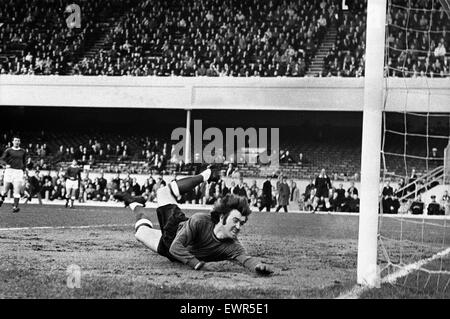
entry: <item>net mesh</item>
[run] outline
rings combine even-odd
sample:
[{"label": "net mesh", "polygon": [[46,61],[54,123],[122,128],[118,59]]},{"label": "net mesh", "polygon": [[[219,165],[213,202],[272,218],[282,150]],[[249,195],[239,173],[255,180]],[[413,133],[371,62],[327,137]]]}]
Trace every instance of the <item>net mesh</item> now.
[{"label": "net mesh", "polygon": [[[450,102],[450,92],[433,90],[433,80],[449,76],[449,60],[444,48],[450,43],[448,31],[449,21],[446,11],[439,0],[389,0],[387,9],[386,50],[385,76],[386,80],[386,101],[391,93],[389,78],[398,78],[403,81],[405,105],[397,105],[398,111],[390,111],[385,108],[383,115],[382,169],[382,186],[380,200],[379,241],[379,264],[382,281],[402,290],[409,290],[424,295],[450,297],[450,223],[449,208],[450,202],[444,191],[449,191],[449,182],[447,172],[450,129],[450,113],[434,112],[433,103],[437,94]],[[410,108],[411,99],[419,98],[425,102],[419,111]],[[410,83],[415,78],[420,78],[423,87],[420,91]]]}]

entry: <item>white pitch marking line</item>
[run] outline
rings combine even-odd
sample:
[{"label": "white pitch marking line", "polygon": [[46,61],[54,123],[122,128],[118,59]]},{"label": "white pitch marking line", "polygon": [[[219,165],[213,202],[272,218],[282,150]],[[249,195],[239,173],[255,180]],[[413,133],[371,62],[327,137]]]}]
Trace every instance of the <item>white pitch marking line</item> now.
[{"label": "white pitch marking line", "polygon": [[359,285],[355,285],[351,290],[343,294],[342,294],[335,298],[336,299],[358,299],[361,294],[366,291],[370,289],[369,288],[364,286]]},{"label": "white pitch marking line", "polygon": [[437,253],[431,257],[419,261],[401,268],[400,270],[393,273],[383,278],[382,282],[385,283],[393,283],[399,278],[403,277],[416,270],[422,267],[426,264],[440,258],[450,254],[450,248],[448,248],[443,251]]},{"label": "white pitch marking line", "polygon": [[[450,220],[450,215],[423,215],[401,214],[384,214],[379,216],[401,220],[412,219],[426,219]],[[318,211],[314,212],[295,209],[289,211],[288,214],[300,214],[323,215],[346,216],[351,216],[358,217],[360,213],[340,212],[320,212]],[[109,208],[124,208],[123,203],[113,202],[94,202],[77,203],[76,208],[94,207]],[[181,209],[192,210],[211,210],[214,205],[198,204],[179,204]],[[43,200],[43,205],[59,206],[63,207],[65,204],[65,200],[57,200],[51,201],[47,200]],[[146,203],[146,208],[156,208],[158,207],[156,203],[150,202],[152,203]],[[26,204],[27,205],[39,205],[38,201],[34,201]],[[6,199],[4,203],[13,203],[13,199]],[[252,212],[256,212],[259,213],[259,209],[252,209]],[[266,213],[265,211],[260,213]],[[273,211],[269,212],[273,214]]]},{"label": "white pitch marking line", "polygon": [[11,231],[30,230],[35,230],[56,229],[84,229],[95,228],[114,227],[133,226],[133,224],[101,224],[99,225],[94,225],[72,226],[47,226],[25,227],[14,227],[0,228],[0,231]]},{"label": "white pitch marking line", "polygon": [[[407,275],[414,271],[419,269],[425,265],[435,260],[446,256],[450,254],[450,247],[428,258],[420,260],[414,263],[410,264],[391,274],[382,279],[380,283],[387,283],[391,284],[397,281],[398,279]],[[362,293],[373,288],[359,285],[355,285],[350,291],[337,297],[336,299],[358,299]]]}]

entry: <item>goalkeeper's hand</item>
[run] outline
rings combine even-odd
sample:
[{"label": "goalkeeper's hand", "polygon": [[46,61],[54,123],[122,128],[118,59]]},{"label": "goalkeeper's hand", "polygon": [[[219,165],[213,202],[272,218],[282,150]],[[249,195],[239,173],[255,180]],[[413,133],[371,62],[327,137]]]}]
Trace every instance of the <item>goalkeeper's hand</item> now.
[{"label": "goalkeeper's hand", "polygon": [[211,264],[208,264],[202,261],[198,263],[194,268],[195,270],[210,271],[215,271],[214,267],[211,266]]},{"label": "goalkeeper's hand", "polygon": [[269,265],[261,263],[260,263],[255,266],[255,272],[259,275],[263,276],[267,276],[271,275],[274,271]]}]

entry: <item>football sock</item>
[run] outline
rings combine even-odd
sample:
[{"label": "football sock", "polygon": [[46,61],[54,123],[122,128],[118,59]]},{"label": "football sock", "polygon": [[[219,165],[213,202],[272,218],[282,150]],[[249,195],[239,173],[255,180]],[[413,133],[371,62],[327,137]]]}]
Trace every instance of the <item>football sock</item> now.
[{"label": "football sock", "polygon": [[142,219],[145,219],[144,208],[144,206],[143,205],[139,203],[133,202],[134,203],[130,203],[129,208],[135,213],[136,221],[138,221]]},{"label": "football sock", "polygon": [[176,181],[177,187],[178,185],[179,195],[180,195],[184,194],[190,191],[200,184],[204,181],[207,181],[211,175],[211,169],[208,169],[197,175],[190,177],[183,178],[179,180]]},{"label": "football sock", "polygon": [[153,225],[152,225],[151,221],[145,218],[142,218],[136,222],[135,227],[135,238],[142,243],[147,247],[156,252],[157,252],[158,247],[161,236],[161,232],[157,230],[153,229]]}]

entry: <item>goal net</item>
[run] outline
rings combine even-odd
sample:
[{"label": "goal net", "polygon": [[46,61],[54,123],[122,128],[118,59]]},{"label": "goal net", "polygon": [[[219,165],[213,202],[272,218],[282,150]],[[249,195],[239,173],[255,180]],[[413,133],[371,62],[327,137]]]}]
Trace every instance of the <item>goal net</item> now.
[{"label": "goal net", "polygon": [[450,190],[448,173],[450,149],[449,145],[450,127],[450,59],[446,49],[450,47],[449,20],[447,13],[446,1],[434,0],[388,0],[385,57],[385,100],[383,112],[383,121],[381,163],[380,211],[378,241],[378,264],[382,282],[390,285],[396,292],[396,296],[416,294],[419,296],[450,297],[450,200],[447,195]]}]

